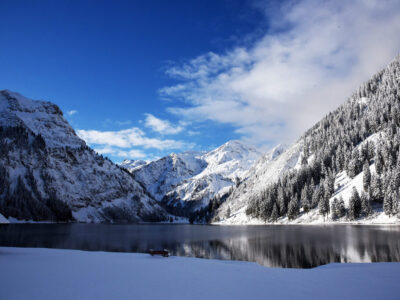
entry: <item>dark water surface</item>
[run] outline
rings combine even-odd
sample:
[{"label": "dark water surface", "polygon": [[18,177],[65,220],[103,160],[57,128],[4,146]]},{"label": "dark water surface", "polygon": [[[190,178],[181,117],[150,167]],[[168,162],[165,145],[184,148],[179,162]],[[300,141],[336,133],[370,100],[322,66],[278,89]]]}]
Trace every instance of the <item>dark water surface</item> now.
[{"label": "dark water surface", "polygon": [[150,248],[157,249],[168,249],[172,255],[219,259],[255,261],[264,266],[299,268],[308,268],[333,262],[383,262],[400,261],[400,226],[367,226],[345,225],[307,226],[286,225],[268,226],[218,226],[196,225],[179,225],[175,224],[167,225],[144,224],[136,225],[74,224],[11,224],[9,225],[0,225],[0,246],[38,247],[89,250],[94,251],[147,252]]}]

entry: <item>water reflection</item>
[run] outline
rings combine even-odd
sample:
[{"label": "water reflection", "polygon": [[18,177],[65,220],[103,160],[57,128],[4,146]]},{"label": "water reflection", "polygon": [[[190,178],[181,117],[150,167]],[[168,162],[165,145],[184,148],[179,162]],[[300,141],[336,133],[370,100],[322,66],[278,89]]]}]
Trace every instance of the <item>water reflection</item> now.
[{"label": "water reflection", "polygon": [[296,268],[309,268],[332,262],[381,262],[400,261],[400,226],[357,226],[351,225],[337,226],[221,226],[181,225],[114,225],[92,224],[14,224],[0,226],[0,246],[40,247],[89,250],[93,251],[146,252],[149,248],[159,249],[166,248],[174,255],[207,258],[253,261],[265,266]]}]

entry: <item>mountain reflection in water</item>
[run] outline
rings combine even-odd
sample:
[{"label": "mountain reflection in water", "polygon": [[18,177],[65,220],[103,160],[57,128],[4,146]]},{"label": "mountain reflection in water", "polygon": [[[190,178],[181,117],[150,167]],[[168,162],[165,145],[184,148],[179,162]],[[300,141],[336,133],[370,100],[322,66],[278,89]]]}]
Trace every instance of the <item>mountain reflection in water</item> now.
[{"label": "mountain reflection in water", "polygon": [[333,262],[383,262],[400,261],[400,226],[367,226],[345,225],[307,226],[296,225],[256,226],[228,226],[139,224],[114,225],[96,224],[12,224],[0,226],[0,246],[37,247],[89,250],[95,251],[138,252],[147,252],[149,248],[160,249],[168,249],[172,255],[216,259],[253,261],[265,266],[292,268],[309,268]]}]

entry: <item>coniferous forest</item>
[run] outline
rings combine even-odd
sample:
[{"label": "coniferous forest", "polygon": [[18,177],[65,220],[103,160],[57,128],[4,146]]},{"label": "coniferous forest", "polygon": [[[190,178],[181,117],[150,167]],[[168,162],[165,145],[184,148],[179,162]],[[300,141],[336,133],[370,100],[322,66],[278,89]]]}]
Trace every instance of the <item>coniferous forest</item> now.
[{"label": "coniferous forest", "polygon": [[[289,220],[296,219],[301,212],[307,212],[316,208],[320,214],[333,220],[346,216],[348,220],[353,220],[370,215],[373,209],[383,209],[386,215],[399,215],[400,159],[400,57],[397,57],[387,68],[373,76],[370,80],[365,83],[340,107],[326,116],[305,133],[300,139],[303,144],[301,163],[300,167],[287,173],[276,182],[267,186],[262,193],[251,199],[246,211],[247,215],[271,222],[275,221],[280,217],[287,216]],[[347,207],[341,197],[335,197],[335,179],[340,172],[345,172],[351,179],[363,172],[363,189],[361,193],[354,189],[349,200]]]}]

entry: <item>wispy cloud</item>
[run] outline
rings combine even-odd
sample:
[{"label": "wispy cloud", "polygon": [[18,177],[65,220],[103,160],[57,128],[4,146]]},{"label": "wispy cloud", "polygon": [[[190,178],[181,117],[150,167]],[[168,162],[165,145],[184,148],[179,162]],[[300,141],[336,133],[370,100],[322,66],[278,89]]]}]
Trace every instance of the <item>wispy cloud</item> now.
[{"label": "wispy cloud", "polygon": [[262,38],[245,47],[236,47],[222,54],[208,53],[168,69],[167,74],[179,81],[176,85],[164,87],[160,92],[161,96],[176,100],[183,101],[184,107],[177,102],[168,111],[191,121],[203,121],[210,120],[233,125],[244,138],[259,144],[293,140],[325,114],[346,100],[358,86],[386,64],[400,52],[400,2],[375,0],[335,1],[304,0],[286,2],[276,11],[271,12],[269,8],[259,5],[265,12],[271,26]]},{"label": "wispy cloud", "polygon": [[174,126],[167,120],[163,120],[158,118],[151,114],[146,114],[146,118],[144,124],[147,127],[152,129],[152,130],[161,134],[165,134],[172,135],[180,133],[183,129],[183,127],[178,125],[179,126]]},{"label": "wispy cloud", "polygon": [[102,148],[95,148],[94,150],[100,154],[106,154],[114,156],[119,157],[130,159],[139,159],[148,157],[148,155],[144,152],[140,150],[136,149],[124,150],[113,147],[107,147],[109,146]]},{"label": "wispy cloud", "polygon": [[67,115],[69,116],[72,116],[78,113],[78,111],[76,110],[69,110],[71,111],[67,111]]},{"label": "wispy cloud", "polygon": [[109,131],[87,130],[77,130],[77,134],[83,139],[90,144],[103,145],[111,147],[127,148],[136,147],[138,146],[147,149],[151,148],[160,150],[175,149],[183,149],[187,147],[191,147],[191,145],[181,141],[170,139],[160,139],[147,137],[145,133],[140,129],[136,127],[131,127],[133,128],[117,131]]}]

